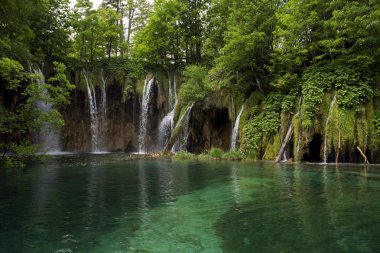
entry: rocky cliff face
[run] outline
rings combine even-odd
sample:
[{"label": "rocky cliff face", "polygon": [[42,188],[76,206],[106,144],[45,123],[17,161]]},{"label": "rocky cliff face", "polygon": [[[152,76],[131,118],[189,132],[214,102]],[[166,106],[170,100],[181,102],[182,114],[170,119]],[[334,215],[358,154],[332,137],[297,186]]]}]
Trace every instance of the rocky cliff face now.
[{"label": "rocky cliff face", "polygon": [[209,104],[206,102],[204,103],[200,103],[195,105],[193,109],[192,117],[190,123],[190,133],[189,137],[188,146],[189,151],[196,153],[200,153],[213,147],[220,148],[224,150],[228,150],[230,146],[230,139],[232,128],[232,124],[229,119],[228,108],[223,107],[219,108]]},{"label": "rocky cliff face", "polygon": [[[108,85],[106,90],[107,96],[107,102],[106,106],[107,110],[106,118],[104,127],[105,131],[104,146],[101,150],[114,151],[137,151],[137,138],[138,108],[137,98],[131,97],[123,100],[123,89],[121,85],[114,81],[111,85]],[[61,137],[61,146],[64,151],[91,151],[90,112],[88,98],[85,91],[76,89],[73,93],[70,105],[66,106],[62,111],[63,117],[65,121],[65,125],[62,130]],[[95,93],[100,94],[99,88],[95,87]]]}]

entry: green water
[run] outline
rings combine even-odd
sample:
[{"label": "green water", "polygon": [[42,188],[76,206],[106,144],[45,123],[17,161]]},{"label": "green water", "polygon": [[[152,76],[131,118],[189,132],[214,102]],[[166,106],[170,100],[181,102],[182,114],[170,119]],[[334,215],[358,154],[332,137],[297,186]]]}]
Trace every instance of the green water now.
[{"label": "green water", "polygon": [[122,161],[123,155],[117,154],[102,155],[75,155],[52,158],[23,170],[0,171],[0,252],[147,252],[380,252],[380,167],[301,165],[291,165],[268,163],[232,163],[220,162],[208,163],[169,161]]}]

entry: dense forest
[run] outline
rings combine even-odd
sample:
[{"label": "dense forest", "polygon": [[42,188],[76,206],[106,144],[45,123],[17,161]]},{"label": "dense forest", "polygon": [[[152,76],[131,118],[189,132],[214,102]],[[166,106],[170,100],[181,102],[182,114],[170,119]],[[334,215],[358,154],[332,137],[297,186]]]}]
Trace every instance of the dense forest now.
[{"label": "dense forest", "polygon": [[[93,9],[90,0],[79,0],[72,8],[68,0],[4,0],[0,6],[0,147],[3,163],[16,162],[6,154],[13,153],[26,160],[39,149],[33,137],[39,129],[66,128],[60,138],[69,151],[68,139],[74,138],[74,119],[83,117],[75,106],[82,103],[90,115],[88,102],[100,88],[100,79],[106,80],[108,100],[106,106],[117,118],[130,117],[131,129],[138,125],[136,114],[144,108],[139,101],[144,99],[144,80],[148,74],[153,76],[157,87],[156,104],[160,105],[155,112],[157,122],[173,109],[173,120],[176,127],[192,107],[192,118],[186,138],[191,138],[185,149],[198,154],[214,147],[226,150],[230,149],[230,136],[238,113],[238,151],[245,157],[268,160],[278,160],[284,156],[291,157],[293,161],[330,162],[380,162],[380,2],[373,0],[228,0],[157,0],[152,3],[145,0],[104,0],[98,9]],[[162,148],[168,152],[182,130],[178,125]],[[135,140],[109,149],[138,151]],[[53,109],[45,112],[34,105],[39,101],[49,102]],[[170,88],[173,82],[178,82],[178,99]],[[107,123],[109,127],[125,132],[124,128]],[[127,108],[124,113],[116,113],[117,107]],[[213,126],[204,126],[211,117],[214,121]],[[91,84],[93,92],[85,92]],[[87,132],[94,131],[88,124]],[[120,91],[111,90],[120,85]],[[109,100],[117,98],[118,104]]]}]

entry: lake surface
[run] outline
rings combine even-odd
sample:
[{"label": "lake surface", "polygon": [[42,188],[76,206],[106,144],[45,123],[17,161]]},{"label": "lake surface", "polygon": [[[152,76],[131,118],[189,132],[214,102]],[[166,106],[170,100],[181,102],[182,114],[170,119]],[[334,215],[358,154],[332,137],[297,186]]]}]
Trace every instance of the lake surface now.
[{"label": "lake surface", "polygon": [[380,167],[344,166],[300,165],[266,163],[200,162],[188,162],[164,160],[158,161],[123,161],[124,154],[86,155],[81,154],[50,158],[25,170],[0,171],[0,252],[97,252],[101,253],[124,252],[380,252]]}]

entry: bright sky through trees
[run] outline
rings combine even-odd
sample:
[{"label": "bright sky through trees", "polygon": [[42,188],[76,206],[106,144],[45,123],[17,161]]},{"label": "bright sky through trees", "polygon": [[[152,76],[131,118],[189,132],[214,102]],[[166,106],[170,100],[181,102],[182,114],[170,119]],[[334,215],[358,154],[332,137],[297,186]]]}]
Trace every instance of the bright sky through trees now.
[{"label": "bright sky through trees", "polygon": [[[92,3],[93,1],[93,8],[96,9],[97,9],[100,4],[101,4],[102,0],[91,0]],[[71,4],[71,6],[74,6],[76,2],[76,0],[70,0]]]}]

